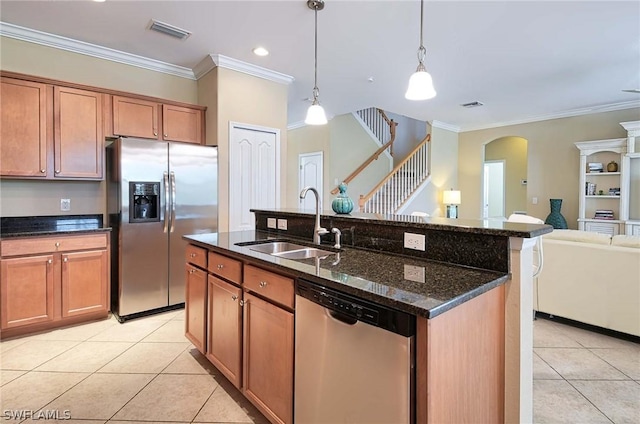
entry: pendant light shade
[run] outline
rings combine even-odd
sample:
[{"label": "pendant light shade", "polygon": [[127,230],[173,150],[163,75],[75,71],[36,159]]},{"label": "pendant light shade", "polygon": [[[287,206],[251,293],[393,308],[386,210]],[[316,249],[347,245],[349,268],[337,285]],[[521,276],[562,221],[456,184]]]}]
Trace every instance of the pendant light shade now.
[{"label": "pendant light shade", "polygon": [[408,87],[404,97],[409,100],[425,100],[430,99],[436,96],[436,92],[433,85],[433,81],[431,75],[426,70],[424,63],[426,56],[426,49],[423,44],[423,14],[424,0],[421,0],[420,27],[420,46],[418,50],[418,57],[419,63],[416,71],[410,78]]},{"label": "pendant light shade", "polygon": [[307,6],[315,12],[315,44],[314,48],[315,52],[314,78],[313,99],[312,105],[308,109],[305,121],[305,124],[310,125],[322,125],[327,124],[327,120],[325,112],[323,108],[319,103],[318,96],[319,98],[319,90],[317,86],[317,41],[318,37],[317,32],[317,11],[324,9],[324,0],[307,0]]}]

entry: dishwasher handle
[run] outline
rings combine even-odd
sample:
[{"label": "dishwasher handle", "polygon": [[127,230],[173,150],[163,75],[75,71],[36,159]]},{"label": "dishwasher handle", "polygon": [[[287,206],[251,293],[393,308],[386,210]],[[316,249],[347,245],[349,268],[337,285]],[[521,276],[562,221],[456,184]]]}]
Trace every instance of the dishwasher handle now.
[{"label": "dishwasher handle", "polygon": [[347,315],[331,310],[327,310],[329,316],[336,320],[337,320],[348,325],[355,325],[358,321],[357,319]]}]

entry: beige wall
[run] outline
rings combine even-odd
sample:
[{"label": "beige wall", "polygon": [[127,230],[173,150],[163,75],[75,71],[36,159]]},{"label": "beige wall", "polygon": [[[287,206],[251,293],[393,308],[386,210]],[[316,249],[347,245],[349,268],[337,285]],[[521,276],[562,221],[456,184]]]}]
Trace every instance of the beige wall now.
[{"label": "beige wall", "polygon": [[[160,73],[92,57],[4,37],[0,37],[0,69],[15,72],[104,88],[129,92],[189,103],[197,103],[196,81]],[[0,216],[54,215],[69,214],[105,214],[106,210],[105,184],[97,182],[79,182],[33,181],[2,179],[0,183]],[[71,212],[60,212],[60,198],[71,198]]]},{"label": "beige wall", "polygon": [[527,140],[520,137],[502,137],[488,143],[485,147],[485,161],[491,161],[504,160],[505,164],[505,172],[504,176],[505,182],[504,192],[505,202],[505,218],[516,211],[526,211],[527,203],[527,186],[522,184],[521,180],[527,180]]},{"label": "beige wall", "polygon": [[281,159],[280,168],[281,192],[281,207],[285,202],[287,192],[285,183],[286,179],[287,139],[287,104],[288,86],[224,68],[215,68],[198,81],[198,99],[200,103],[211,107],[211,111],[207,110],[207,144],[218,145],[219,171],[218,187],[219,199],[219,231],[227,231],[229,222],[229,192],[233,188],[229,179],[229,122],[236,122],[278,129],[280,130],[280,149]]},{"label": "beige wall", "polygon": [[193,104],[197,103],[197,85],[195,80],[188,79],[102,59],[5,37],[0,37],[0,66],[2,70],[55,79],[73,83],[84,84],[109,89],[117,90]]},{"label": "beige wall", "polygon": [[[579,153],[573,142],[613,138],[626,137],[626,132],[619,122],[639,120],[640,110],[636,108],[624,110],[593,114],[466,132],[459,134],[458,179],[463,198],[459,211],[462,218],[480,218],[482,209],[481,178],[485,144],[500,137],[513,136],[523,137],[528,140],[527,214],[544,219],[549,213],[549,198],[563,198],[562,211],[570,228],[577,228],[579,181]],[[532,204],[532,197],[538,197],[538,204]]]}]

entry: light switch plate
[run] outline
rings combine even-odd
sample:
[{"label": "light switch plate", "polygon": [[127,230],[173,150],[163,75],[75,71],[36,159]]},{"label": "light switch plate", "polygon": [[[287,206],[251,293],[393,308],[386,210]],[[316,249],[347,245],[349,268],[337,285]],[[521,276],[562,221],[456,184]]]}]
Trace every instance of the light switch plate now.
[{"label": "light switch plate", "polygon": [[60,199],[60,210],[63,211],[70,211],[71,209],[71,199]]},{"label": "light switch plate", "polygon": [[404,233],[404,247],[410,249],[416,250],[425,251],[425,234]]},{"label": "light switch plate", "polygon": [[267,227],[270,228],[275,229],[276,227],[276,218],[267,218]]},{"label": "light switch plate", "polygon": [[277,225],[278,229],[283,230],[287,230],[287,220],[285,219],[278,219],[277,221]]}]

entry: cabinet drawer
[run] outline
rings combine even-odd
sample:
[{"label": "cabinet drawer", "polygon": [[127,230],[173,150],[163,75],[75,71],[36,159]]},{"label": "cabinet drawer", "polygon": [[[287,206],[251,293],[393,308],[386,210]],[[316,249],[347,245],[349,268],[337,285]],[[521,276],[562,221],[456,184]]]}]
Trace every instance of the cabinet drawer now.
[{"label": "cabinet drawer", "polygon": [[213,252],[208,252],[208,270],[214,274],[240,285],[242,280],[242,262]]},{"label": "cabinet drawer", "polygon": [[26,255],[45,253],[93,249],[104,249],[107,245],[107,233],[97,234],[73,236],[41,237],[22,238],[18,239],[4,240],[0,243],[0,253],[2,257]]},{"label": "cabinet drawer", "polygon": [[284,276],[249,265],[245,265],[244,288],[290,308],[294,308],[294,279]]},{"label": "cabinet drawer", "polygon": [[187,262],[202,268],[207,268],[207,250],[203,248],[192,245],[188,245],[186,249],[186,262]]}]

